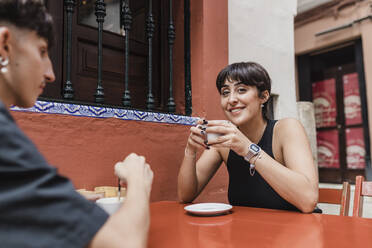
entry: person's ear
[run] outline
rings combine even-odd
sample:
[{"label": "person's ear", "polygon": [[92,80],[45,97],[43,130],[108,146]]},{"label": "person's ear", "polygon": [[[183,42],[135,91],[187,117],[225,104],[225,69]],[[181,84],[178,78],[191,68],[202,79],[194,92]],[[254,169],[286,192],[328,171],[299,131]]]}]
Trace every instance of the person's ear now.
[{"label": "person's ear", "polygon": [[0,56],[3,58],[7,58],[9,57],[10,37],[10,32],[8,28],[6,27],[0,27]]},{"label": "person's ear", "polygon": [[263,90],[265,91],[261,92],[261,97],[260,97],[262,101],[261,105],[262,104],[266,103],[269,99],[270,98],[270,94],[269,94],[268,90]]}]

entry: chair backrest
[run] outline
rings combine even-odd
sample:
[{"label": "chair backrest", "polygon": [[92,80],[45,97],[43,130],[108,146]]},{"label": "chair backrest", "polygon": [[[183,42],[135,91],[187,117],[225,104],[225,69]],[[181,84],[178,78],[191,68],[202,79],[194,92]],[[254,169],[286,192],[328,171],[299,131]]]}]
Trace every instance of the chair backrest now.
[{"label": "chair backrest", "polygon": [[336,204],[340,205],[340,210],[339,215],[342,216],[348,216],[349,209],[350,195],[350,185],[348,182],[344,182],[343,185],[342,189],[324,188],[319,188],[319,192],[318,203]]},{"label": "chair backrest", "polygon": [[363,207],[363,202],[364,196],[367,196],[372,197],[372,181],[365,181],[364,177],[362,176],[356,176],[355,188],[354,197],[353,213],[353,217],[362,217]]}]

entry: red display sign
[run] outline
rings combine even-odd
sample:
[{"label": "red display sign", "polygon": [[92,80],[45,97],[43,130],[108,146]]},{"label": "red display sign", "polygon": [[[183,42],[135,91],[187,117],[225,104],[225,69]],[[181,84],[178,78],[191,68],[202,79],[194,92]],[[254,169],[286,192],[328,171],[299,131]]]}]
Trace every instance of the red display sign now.
[{"label": "red display sign", "polygon": [[364,169],[365,167],[365,154],[366,154],[364,142],[363,132],[363,128],[347,128],[346,131],[346,140],[347,168],[352,169]]},{"label": "red display sign", "polygon": [[339,152],[338,131],[336,130],[328,130],[326,131],[318,131],[317,134],[317,146],[318,162],[318,166],[324,168],[339,168]]},{"label": "red display sign", "polygon": [[347,74],[343,76],[344,97],[344,101],[345,123],[347,125],[359,124],[362,123],[361,107],[361,103],[359,89],[358,78],[358,74],[356,73],[350,73],[352,74]]},{"label": "red display sign", "polygon": [[327,80],[316,82],[312,84],[312,91],[314,107],[315,117],[316,123],[316,127],[327,127],[336,125],[336,118],[337,114],[336,105],[336,96],[335,79],[327,79]]}]

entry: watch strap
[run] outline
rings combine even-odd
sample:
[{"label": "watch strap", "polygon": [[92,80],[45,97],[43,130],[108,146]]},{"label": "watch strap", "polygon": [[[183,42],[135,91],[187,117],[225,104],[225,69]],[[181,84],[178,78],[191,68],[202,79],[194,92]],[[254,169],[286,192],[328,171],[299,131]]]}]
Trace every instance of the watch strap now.
[{"label": "watch strap", "polygon": [[252,158],[256,156],[256,155],[260,153],[261,149],[257,144],[252,143],[250,146],[249,144],[248,151],[247,155],[244,156],[244,158],[248,163],[252,163],[250,162]]}]

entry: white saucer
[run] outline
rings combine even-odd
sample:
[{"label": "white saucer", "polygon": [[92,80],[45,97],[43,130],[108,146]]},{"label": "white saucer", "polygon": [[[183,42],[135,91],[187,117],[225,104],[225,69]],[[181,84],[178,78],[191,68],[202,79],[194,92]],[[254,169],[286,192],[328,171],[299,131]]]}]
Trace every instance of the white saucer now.
[{"label": "white saucer", "polygon": [[199,215],[216,215],[226,213],[232,209],[232,205],[221,203],[198,203],[200,204],[195,204],[189,205],[183,208],[186,210],[186,211],[192,214]]}]

